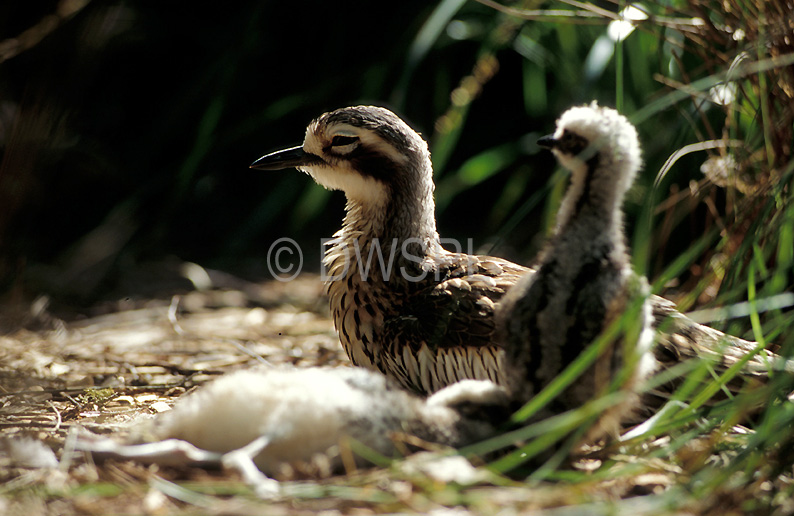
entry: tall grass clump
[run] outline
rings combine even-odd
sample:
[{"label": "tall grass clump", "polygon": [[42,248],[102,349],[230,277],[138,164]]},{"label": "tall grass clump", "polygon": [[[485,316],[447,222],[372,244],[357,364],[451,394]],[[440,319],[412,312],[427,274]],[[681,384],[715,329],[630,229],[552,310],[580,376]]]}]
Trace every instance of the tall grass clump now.
[{"label": "tall grass clump", "polygon": [[[530,424],[466,451],[476,454],[513,449],[490,464],[491,469],[536,483],[554,480],[581,486],[603,478],[629,482],[647,473],[668,476],[670,489],[647,498],[646,507],[654,512],[763,513],[790,514],[794,509],[794,371],[766,355],[768,350],[790,359],[794,354],[794,294],[794,201],[794,18],[786,2],[755,0],[697,0],[632,4],[617,2],[604,8],[574,1],[551,5],[534,2],[511,6],[480,0],[499,12],[498,34],[509,30],[511,47],[525,57],[525,111],[536,116],[543,109],[561,112],[566,106],[594,98],[619,107],[637,125],[645,145],[646,171],[627,203],[636,268],[652,280],[655,291],[670,298],[699,321],[757,343],[753,353],[727,371],[706,360],[684,363],[661,373],[644,388],[651,389],[676,376],[680,386],[649,430],[614,448],[595,454],[594,462],[571,464],[565,460],[583,427],[620,396],[616,392],[569,413]],[[554,382],[515,416],[517,421],[527,420],[569,384],[588,364],[599,345],[631,323],[630,312],[596,342]],[[500,235],[508,238],[530,207],[547,199],[545,213],[554,214],[564,187],[564,176],[554,175],[545,189],[516,202],[514,215]],[[746,370],[755,353],[766,366],[761,383]],[[462,123],[468,105],[454,104],[442,121]],[[455,133],[443,125],[437,139],[443,150]],[[552,86],[567,88],[568,96],[550,92]],[[484,47],[481,56],[492,56],[493,49]],[[591,499],[579,488],[580,502]],[[540,467],[532,459],[543,456]]]}]

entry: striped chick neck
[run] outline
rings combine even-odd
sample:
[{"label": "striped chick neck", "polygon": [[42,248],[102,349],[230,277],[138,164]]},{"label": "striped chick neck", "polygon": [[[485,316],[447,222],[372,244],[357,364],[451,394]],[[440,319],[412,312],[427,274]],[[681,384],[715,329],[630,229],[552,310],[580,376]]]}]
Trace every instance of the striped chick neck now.
[{"label": "striped chick neck", "polygon": [[622,232],[622,201],[641,165],[641,155],[636,128],[615,110],[598,106],[595,102],[589,105],[571,108],[560,117],[550,147],[562,166],[571,171],[571,183],[561,205],[557,220],[557,234],[571,224],[579,225],[582,231],[592,234],[607,232],[614,240],[623,240],[614,236]]},{"label": "striped chick neck", "polygon": [[[623,235],[621,203],[640,166],[640,150],[636,130],[626,119],[613,110],[592,104],[567,110],[560,118],[554,134],[537,142],[551,149],[561,164],[571,172],[572,178],[560,209],[556,231],[540,255],[538,273],[523,280],[509,292],[500,307],[499,324],[505,329],[509,352],[508,362],[517,364],[513,381],[514,395],[525,398],[532,396],[565,368],[603,329],[621,311],[633,273]],[[576,406],[593,395],[593,385],[602,383],[591,377],[571,387],[561,403]],[[609,366],[603,366],[604,376],[609,376]]]}]

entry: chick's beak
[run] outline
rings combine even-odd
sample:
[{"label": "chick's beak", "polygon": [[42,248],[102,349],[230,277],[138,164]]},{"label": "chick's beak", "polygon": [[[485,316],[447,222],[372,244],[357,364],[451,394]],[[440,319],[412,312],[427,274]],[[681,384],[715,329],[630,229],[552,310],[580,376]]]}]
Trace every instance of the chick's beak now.
[{"label": "chick's beak", "polygon": [[541,137],[537,140],[537,144],[542,147],[546,148],[551,149],[555,148],[558,142],[555,138],[553,134],[552,134]]},{"label": "chick's beak", "polygon": [[262,170],[278,170],[293,167],[298,167],[322,163],[321,158],[313,154],[305,152],[301,146],[296,147],[274,152],[266,155],[260,158],[250,165],[250,168]]}]

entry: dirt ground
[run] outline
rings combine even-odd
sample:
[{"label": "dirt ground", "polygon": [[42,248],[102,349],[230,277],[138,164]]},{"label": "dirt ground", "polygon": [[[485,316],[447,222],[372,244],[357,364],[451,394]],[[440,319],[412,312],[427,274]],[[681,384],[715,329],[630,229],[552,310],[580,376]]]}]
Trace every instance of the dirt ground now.
[{"label": "dirt ground", "polygon": [[[44,298],[4,309],[0,339],[0,515],[143,514],[345,514],[408,513],[445,515],[515,513],[584,501],[601,512],[618,500],[624,509],[642,509],[649,499],[638,495],[664,492],[687,474],[668,461],[612,456],[615,465],[639,464],[636,474],[614,478],[602,475],[589,482],[530,485],[500,477],[462,462],[424,461],[421,454],[385,467],[354,471],[335,477],[283,482],[283,494],[271,500],[259,500],[236,472],[185,467],[163,467],[127,461],[94,462],[90,456],[71,450],[70,434],[78,427],[103,435],[124,436],[131,422],[168,410],[180,395],[220,374],[264,364],[277,365],[349,367],[330,318],[319,277],[307,274],[287,283],[275,281],[257,284],[236,281],[192,291],[100,303],[83,316],[60,317]],[[664,438],[653,446],[665,446]]]},{"label": "dirt ground", "polygon": [[[9,439],[29,438],[46,444],[60,456],[70,430],[79,426],[101,434],[123,434],[130,421],[169,409],[178,396],[217,375],[262,364],[306,366],[324,365],[344,367],[349,366],[329,317],[322,286],[317,276],[306,275],[288,283],[273,281],[259,285],[247,284],[241,289],[212,289],[159,298],[100,304],[93,310],[99,314],[65,321],[48,312],[45,299],[36,300],[27,311],[8,309],[4,315],[6,330],[0,338],[0,478],[0,513],[91,514],[153,512],[175,508],[167,497],[154,494],[149,485],[155,479],[197,481],[209,489],[245,489],[232,474],[201,471],[161,471],[155,467],[120,462],[97,465],[80,456],[75,464],[51,464],[47,467],[32,467],[6,446]],[[14,319],[23,325],[14,329]],[[211,502],[226,505],[220,498]]]}]

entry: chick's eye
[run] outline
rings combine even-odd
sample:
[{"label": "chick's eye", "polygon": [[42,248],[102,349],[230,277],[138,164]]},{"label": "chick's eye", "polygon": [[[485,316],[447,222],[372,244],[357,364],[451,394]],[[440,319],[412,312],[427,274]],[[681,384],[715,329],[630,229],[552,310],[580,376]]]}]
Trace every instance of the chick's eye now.
[{"label": "chick's eye", "polygon": [[558,148],[562,151],[574,156],[578,155],[588,148],[589,142],[584,138],[572,132],[565,130],[559,141]]},{"label": "chick's eye", "polygon": [[337,135],[332,138],[331,142],[331,146],[343,146],[351,144],[357,142],[360,138],[353,136]]}]

